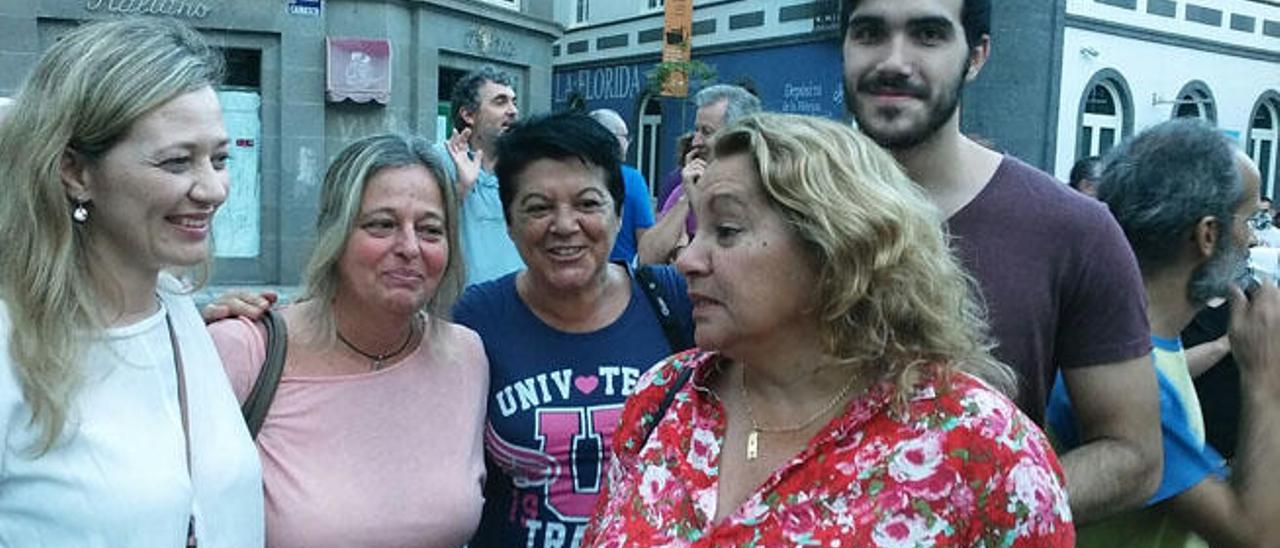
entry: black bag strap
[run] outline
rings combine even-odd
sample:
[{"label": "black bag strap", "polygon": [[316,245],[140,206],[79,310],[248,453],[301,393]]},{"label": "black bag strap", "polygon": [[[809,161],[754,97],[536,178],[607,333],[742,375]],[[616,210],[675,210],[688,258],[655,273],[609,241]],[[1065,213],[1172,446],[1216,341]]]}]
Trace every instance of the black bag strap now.
[{"label": "black bag strap", "polygon": [[689,340],[687,332],[680,327],[660,289],[653,265],[641,265],[634,270],[636,278],[654,310],[657,312],[659,322],[673,353],[679,352],[693,347],[693,341]]},{"label": "black bag strap", "polygon": [[270,407],[283,372],[287,345],[287,331],[283,316],[268,309],[264,312],[261,320],[266,330],[266,356],[252,389],[242,406],[242,412],[251,437],[255,439],[262,426]]},{"label": "black bag strap", "polygon": [[692,366],[686,366],[675,379],[673,383],[668,388],[655,414],[655,419],[650,428],[646,430],[644,438],[639,445],[642,447],[648,440],[661,422],[676,396],[691,377],[694,370]]}]

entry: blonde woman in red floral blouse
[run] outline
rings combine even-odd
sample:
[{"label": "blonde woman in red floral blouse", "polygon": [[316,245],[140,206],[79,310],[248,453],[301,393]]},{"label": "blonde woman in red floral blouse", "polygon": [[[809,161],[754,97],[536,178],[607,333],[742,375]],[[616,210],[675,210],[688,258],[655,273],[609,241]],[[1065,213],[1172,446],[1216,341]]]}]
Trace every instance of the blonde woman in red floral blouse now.
[{"label": "blonde woman in red floral blouse", "polygon": [[890,545],[1071,546],[1075,539],[1060,466],[1042,432],[1006,397],[1014,375],[990,356],[982,310],[970,293],[971,283],[949,251],[939,214],[885,152],[846,126],[810,117],[761,113],[740,121],[719,134],[695,207],[698,223],[695,239],[676,262],[689,281],[699,348],[663,360],[640,379],[612,443],[615,456],[584,545],[593,546],[849,546]]}]

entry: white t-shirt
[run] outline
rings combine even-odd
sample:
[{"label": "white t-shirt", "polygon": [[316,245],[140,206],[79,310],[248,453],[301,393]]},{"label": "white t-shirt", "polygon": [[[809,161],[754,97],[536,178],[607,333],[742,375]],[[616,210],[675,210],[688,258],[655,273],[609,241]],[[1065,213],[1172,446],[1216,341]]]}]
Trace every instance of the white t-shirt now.
[{"label": "white t-shirt", "polygon": [[[264,518],[260,463],[213,344],[190,297],[160,291],[161,311],[135,324],[107,330],[101,339],[91,343],[84,356],[85,383],[77,395],[61,442],[38,459],[31,449],[40,432],[32,425],[9,349],[12,321],[3,302],[0,306],[0,440],[0,547],[184,547],[189,515],[195,515],[198,544],[203,548],[263,547]],[[172,347],[165,319],[171,313],[184,366],[190,427],[193,480],[188,477]]]}]

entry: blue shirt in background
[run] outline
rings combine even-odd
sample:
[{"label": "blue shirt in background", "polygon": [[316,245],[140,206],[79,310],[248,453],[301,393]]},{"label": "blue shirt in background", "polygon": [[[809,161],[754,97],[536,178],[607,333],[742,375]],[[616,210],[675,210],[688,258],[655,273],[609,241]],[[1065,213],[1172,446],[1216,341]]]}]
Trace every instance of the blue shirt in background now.
[{"label": "blue shirt in background", "polygon": [[[1160,415],[1164,464],[1161,482],[1156,492],[1143,508],[1077,527],[1077,547],[1123,546],[1140,548],[1191,547],[1204,546],[1204,542],[1168,512],[1153,505],[1183,493],[1210,476],[1226,478],[1225,461],[1206,443],[1204,423],[1198,398],[1191,378],[1180,339],[1168,339],[1152,336],[1152,362],[1157,374],[1160,402]],[[1051,392],[1046,417],[1048,430],[1055,447],[1060,453],[1080,445],[1077,420],[1060,371]]]},{"label": "blue shirt in background", "polygon": [[638,250],[635,232],[638,229],[646,229],[654,225],[654,212],[647,183],[642,174],[631,166],[621,165],[625,187],[625,198],[623,206],[620,230],[609,259],[632,262]]},{"label": "blue shirt in background", "polygon": [[[467,196],[460,196],[460,223],[461,232],[459,239],[466,268],[466,284],[469,285],[495,279],[524,267],[524,263],[508,234],[499,193],[497,176],[481,168],[476,182]],[[442,163],[448,175],[457,185],[457,169],[444,144],[436,144],[435,151],[442,156]]]}]

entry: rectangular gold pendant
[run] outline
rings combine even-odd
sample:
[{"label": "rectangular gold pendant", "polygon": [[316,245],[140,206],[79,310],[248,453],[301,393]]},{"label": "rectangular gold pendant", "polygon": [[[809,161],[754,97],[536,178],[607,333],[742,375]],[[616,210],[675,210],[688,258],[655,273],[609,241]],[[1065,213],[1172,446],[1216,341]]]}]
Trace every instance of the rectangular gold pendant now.
[{"label": "rectangular gold pendant", "polygon": [[753,429],[749,434],[747,442],[747,451],[746,453],[748,461],[754,461],[758,456],[758,436],[759,432]]}]

